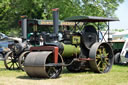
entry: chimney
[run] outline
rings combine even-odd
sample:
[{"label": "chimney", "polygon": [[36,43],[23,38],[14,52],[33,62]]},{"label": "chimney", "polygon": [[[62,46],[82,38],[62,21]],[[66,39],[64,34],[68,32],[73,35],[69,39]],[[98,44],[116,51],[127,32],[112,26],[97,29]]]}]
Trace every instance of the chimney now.
[{"label": "chimney", "polygon": [[57,37],[58,34],[59,26],[59,11],[58,13],[59,9],[60,8],[54,8],[56,9],[52,9],[53,13],[53,23],[54,29],[54,33]]},{"label": "chimney", "polygon": [[27,16],[21,16],[22,20],[21,22],[22,32],[22,36],[23,40],[27,39]]}]

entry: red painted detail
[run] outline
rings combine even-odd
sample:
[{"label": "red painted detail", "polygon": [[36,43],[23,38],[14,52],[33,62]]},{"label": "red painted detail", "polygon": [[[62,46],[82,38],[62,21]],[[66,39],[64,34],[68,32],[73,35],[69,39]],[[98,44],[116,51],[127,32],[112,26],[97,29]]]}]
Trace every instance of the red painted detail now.
[{"label": "red painted detail", "polygon": [[31,51],[54,51],[54,47],[57,47],[55,46],[39,46],[35,47],[31,47],[30,50]]},{"label": "red painted detail", "polygon": [[60,9],[58,8],[54,8],[56,9],[52,9],[52,11],[58,11]]},{"label": "red painted detail", "polygon": [[59,52],[58,47],[54,47],[54,63],[57,64],[58,62],[58,50]]},{"label": "red painted detail", "polygon": [[31,53],[33,51],[52,51],[53,52],[54,62],[56,65],[58,62],[58,56],[59,48],[56,46],[39,46],[37,47],[31,47],[30,49]]},{"label": "red painted detail", "polygon": [[95,59],[87,58],[79,58],[79,60],[85,60],[86,61],[93,60]]}]

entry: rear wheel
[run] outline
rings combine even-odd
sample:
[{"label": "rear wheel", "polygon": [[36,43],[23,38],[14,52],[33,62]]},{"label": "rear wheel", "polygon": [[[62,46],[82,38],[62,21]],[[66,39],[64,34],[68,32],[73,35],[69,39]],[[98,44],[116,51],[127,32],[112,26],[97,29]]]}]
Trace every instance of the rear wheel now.
[{"label": "rear wheel", "polygon": [[20,69],[23,71],[24,71],[24,65],[23,64],[27,55],[29,52],[30,51],[27,51],[23,52],[20,56],[18,61]]},{"label": "rear wheel", "polygon": [[92,59],[94,59],[89,61],[89,62],[91,69],[95,72],[100,73],[104,73],[109,72],[112,66],[114,60],[113,56],[113,52],[112,49],[109,44],[105,43],[97,43],[93,44],[90,50],[89,57]]},{"label": "rear wheel", "polygon": [[14,53],[15,52],[9,51],[11,52],[8,52],[5,56],[4,64],[7,69],[11,70],[15,70],[19,69],[18,58]]}]

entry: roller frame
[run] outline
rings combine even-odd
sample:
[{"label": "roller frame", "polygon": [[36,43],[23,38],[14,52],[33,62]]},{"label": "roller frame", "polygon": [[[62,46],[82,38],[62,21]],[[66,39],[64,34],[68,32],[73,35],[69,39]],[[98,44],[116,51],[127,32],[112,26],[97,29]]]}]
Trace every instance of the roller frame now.
[{"label": "roller frame", "polygon": [[[39,47],[32,47],[30,48],[30,52],[27,56],[24,63],[24,69],[29,76],[31,77],[35,77],[50,78],[55,78],[59,77],[60,74],[62,70],[63,65],[64,65],[62,57],[58,52],[58,47],[54,46],[41,46]],[[50,59],[51,61],[50,63],[48,62],[50,57],[53,57],[54,60],[53,61],[52,63],[52,59]],[[58,61],[58,59],[59,57],[61,61]],[[54,56],[51,56],[52,55]],[[38,70],[35,70],[36,69]]]}]

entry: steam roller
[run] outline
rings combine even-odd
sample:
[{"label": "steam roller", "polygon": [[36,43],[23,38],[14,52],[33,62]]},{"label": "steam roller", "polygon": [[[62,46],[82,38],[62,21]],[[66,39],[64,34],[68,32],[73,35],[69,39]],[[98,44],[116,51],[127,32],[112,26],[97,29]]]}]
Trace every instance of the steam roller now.
[{"label": "steam roller", "polygon": [[[105,73],[109,72],[112,66],[113,62],[113,52],[111,47],[109,43],[105,42],[99,42],[98,38],[98,34],[96,28],[92,25],[87,25],[79,32],[73,31],[75,32],[68,31],[64,31],[62,40],[58,40],[58,27],[59,29],[58,22],[58,11],[57,9],[53,10],[54,20],[53,19],[54,32],[50,34],[49,33],[44,35],[44,45],[42,46],[35,46],[30,48],[30,52],[27,55],[23,64],[25,72],[31,77],[46,78],[58,78],[62,71],[64,66],[66,67],[68,71],[73,72],[79,72],[84,71],[88,69],[95,72],[100,73]],[[95,20],[91,19],[89,20],[95,21],[96,18],[93,19]],[[83,21],[86,21],[86,19],[83,19]],[[81,18],[80,19],[77,18],[79,21]]]},{"label": "steam roller", "polygon": [[[30,48],[30,52],[26,57],[24,64],[24,69],[27,74],[31,77],[48,78],[58,78],[61,73],[64,65],[66,67],[68,71],[73,72],[79,72],[84,71],[87,69],[89,69],[95,72],[100,73],[104,73],[109,72],[112,66],[113,62],[113,53],[111,47],[108,43],[102,42],[97,42],[97,33],[94,27],[92,26],[85,26],[85,29],[82,30],[81,34],[69,35],[72,37],[72,41],[75,37],[75,40],[78,39],[78,42],[74,41],[69,42],[69,40],[59,41],[57,41],[45,42],[45,45],[43,46],[32,47]],[[87,30],[91,28],[93,30],[87,31]],[[51,38],[48,38],[48,34],[46,39],[50,39],[51,41]],[[86,37],[83,36],[87,35],[86,36]],[[87,33],[88,35],[85,34]],[[45,40],[48,41],[50,40]]]}]

